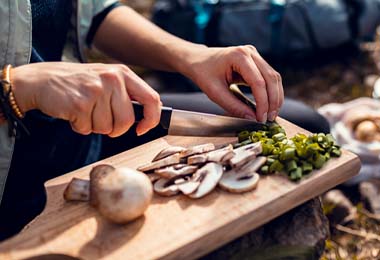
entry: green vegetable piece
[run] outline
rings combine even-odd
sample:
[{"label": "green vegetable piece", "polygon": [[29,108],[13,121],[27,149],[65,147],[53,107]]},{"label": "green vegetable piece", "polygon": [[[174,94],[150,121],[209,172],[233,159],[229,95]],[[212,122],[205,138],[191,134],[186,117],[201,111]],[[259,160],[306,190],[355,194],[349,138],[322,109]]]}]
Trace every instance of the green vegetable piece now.
[{"label": "green vegetable piece", "polygon": [[302,177],[302,169],[299,167],[298,167],[290,173],[290,179],[294,181],[297,181],[301,179]]},{"label": "green vegetable piece", "polygon": [[302,166],[301,164],[302,171],[306,174],[310,173],[313,169],[313,165],[311,163],[304,161],[302,161]]},{"label": "green vegetable piece", "polygon": [[271,154],[274,149],[274,145],[264,143],[264,145],[262,142],[262,153],[263,155],[267,155]]},{"label": "green vegetable piece", "polygon": [[298,142],[302,142],[302,141],[307,139],[307,136],[303,134],[299,133],[295,135],[292,139],[293,141]]},{"label": "green vegetable piece", "polygon": [[266,163],[268,165],[269,165],[273,164],[276,160],[276,159],[268,157]]},{"label": "green vegetable piece", "polygon": [[321,167],[325,164],[326,160],[325,156],[324,156],[321,154],[317,153],[317,155],[316,153],[313,159],[312,165],[317,169],[323,168]]},{"label": "green vegetable piece", "polygon": [[306,150],[306,152],[307,156],[311,156],[316,153],[319,152],[323,152],[324,150],[317,144],[319,143],[314,143],[307,145]]},{"label": "green vegetable piece", "polygon": [[269,166],[265,165],[263,166],[262,166],[260,170],[262,174],[268,174],[269,172]]},{"label": "green vegetable piece", "polygon": [[245,141],[245,140],[249,139],[250,135],[250,132],[248,131],[243,131],[239,133],[238,136],[238,141],[241,142]]},{"label": "green vegetable piece", "polygon": [[244,146],[249,144],[253,142],[249,139],[248,139],[246,140],[245,141],[234,144],[233,147],[236,148]]},{"label": "green vegetable piece", "polygon": [[286,148],[286,149],[282,151],[280,155],[280,159],[281,161],[292,160],[296,158],[296,150],[293,148]]},{"label": "green vegetable piece", "polygon": [[296,169],[297,168],[297,164],[295,160],[292,160],[286,163],[286,167],[285,168],[287,172],[290,172]]},{"label": "green vegetable piece", "polygon": [[334,144],[335,142],[335,140],[331,134],[327,134],[326,136],[326,140],[330,146]]},{"label": "green vegetable piece", "polygon": [[330,156],[336,157],[340,157],[341,155],[341,150],[338,148],[333,148],[330,154],[332,155]]},{"label": "green vegetable piece", "polygon": [[281,133],[278,133],[272,136],[272,137],[276,143],[277,142],[278,142],[283,140],[286,139],[286,138],[285,134]]},{"label": "green vegetable piece", "polygon": [[269,167],[269,172],[273,173],[276,172],[281,172],[284,168],[284,166],[279,160],[275,160]]}]

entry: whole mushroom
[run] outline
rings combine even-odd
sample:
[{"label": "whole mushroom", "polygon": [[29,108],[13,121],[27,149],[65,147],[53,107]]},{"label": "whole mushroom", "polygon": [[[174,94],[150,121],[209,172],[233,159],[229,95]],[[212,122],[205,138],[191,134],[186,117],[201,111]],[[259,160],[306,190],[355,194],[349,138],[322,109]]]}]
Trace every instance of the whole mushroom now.
[{"label": "whole mushroom", "polygon": [[153,190],[151,182],[147,176],[143,173],[126,167],[120,168],[115,168],[109,165],[99,165],[94,167],[90,173],[90,181],[74,178],[67,187],[64,193],[65,200],[84,200],[89,197],[90,204],[96,208],[105,217],[113,222],[121,224],[126,223],[135,219],[142,215],[150,204],[153,194]]}]

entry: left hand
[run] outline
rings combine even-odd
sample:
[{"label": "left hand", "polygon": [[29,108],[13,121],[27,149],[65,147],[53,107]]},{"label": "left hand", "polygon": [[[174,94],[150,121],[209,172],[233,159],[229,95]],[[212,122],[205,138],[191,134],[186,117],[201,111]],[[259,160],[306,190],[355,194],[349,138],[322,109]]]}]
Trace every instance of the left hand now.
[{"label": "left hand", "polygon": [[[183,73],[194,81],[206,94],[209,98],[234,116],[243,117],[249,119],[255,119],[261,122],[272,121],[276,118],[283,103],[284,97],[282,82],[280,74],[276,71],[264,60],[252,45],[222,48],[194,48],[193,52],[185,57],[186,63]],[[228,89],[231,83],[243,83],[249,85],[251,89],[257,105],[256,115],[251,109],[236,98]]]}]

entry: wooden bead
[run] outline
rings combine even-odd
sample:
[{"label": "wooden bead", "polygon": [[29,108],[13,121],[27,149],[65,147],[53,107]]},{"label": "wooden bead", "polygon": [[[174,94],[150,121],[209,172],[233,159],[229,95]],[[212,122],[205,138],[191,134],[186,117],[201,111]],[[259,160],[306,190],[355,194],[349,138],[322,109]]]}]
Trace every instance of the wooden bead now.
[{"label": "wooden bead", "polygon": [[9,93],[9,103],[15,115],[20,119],[24,117],[24,115],[18,105],[15,99],[14,94],[12,90],[12,85],[10,79],[10,71],[12,67],[11,65],[6,65],[3,70],[3,76],[2,80],[3,84],[3,90],[5,93]]}]

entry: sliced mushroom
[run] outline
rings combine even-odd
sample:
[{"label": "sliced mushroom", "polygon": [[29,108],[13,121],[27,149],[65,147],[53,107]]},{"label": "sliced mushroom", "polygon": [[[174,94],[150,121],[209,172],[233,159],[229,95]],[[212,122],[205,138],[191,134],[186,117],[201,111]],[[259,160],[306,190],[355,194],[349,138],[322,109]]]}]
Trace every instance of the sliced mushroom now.
[{"label": "sliced mushroom", "polygon": [[211,163],[208,163],[197,171],[194,175],[194,180],[196,181],[200,181],[200,184],[196,191],[188,195],[190,198],[194,198],[194,199],[203,197],[212,191],[218,183],[223,173],[223,166],[219,164],[213,162],[209,162]]},{"label": "sliced mushroom", "polygon": [[154,173],[150,173],[146,175],[148,176],[148,177],[152,183],[153,183],[160,179],[162,177],[159,175]]},{"label": "sliced mushroom", "polygon": [[192,193],[199,187],[200,183],[200,181],[198,180],[193,180],[195,179],[188,177],[184,177],[186,178],[182,178],[175,180],[175,183],[180,191],[184,194],[187,195]]},{"label": "sliced mushroom", "polygon": [[163,178],[162,178],[155,182],[153,187],[155,192],[163,196],[173,196],[178,194],[179,192],[178,186],[172,181],[174,180],[170,180]]},{"label": "sliced mushroom", "polygon": [[155,170],[155,174],[156,174],[164,178],[170,179],[191,174],[197,171],[198,167],[184,164],[177,164],[168,167],[157,169]]},{"label": "sliced mushroom", "polygon": [[215,145],[211,143],[206,143],[208,144],[204,144],[196,146],[191,147],[180,153],[180,157],[183,158],[191,156],[195,154],[199,154],[207,152],[214,150],[215,150]]},{"label": "sliced mushroom", "polygon": [[180,161],[180,153],[177,153],[170,156],[164,158],[157,161],[155,161],[139,167],[137,170],[141,171],[146,172],[174,164],[178,164]]},{"label": "sliced mushroom", "polygon": [[229,160],[234,157],[235,153],[233,151],[233,145],[229,145],[225,147],[220,149],[205,153],[201,154],[199,154],[188,157],[188,164],[198,164],[208,162],[215,162],[223,164]]},{"label": "sliced mushroom", "polygon": [[259,174],[252,172],[246,173],[248,172],[241,172],[237,173],[235,168],[223,174],[218,186],[227,191],[235,193],[241,193],[245,192],[250,191],[256,188],[259,181]]},{"label": "sliced mushroom", "polygon": [[256,156],[262,152],[262,147],[260,142],[258,142],[247,145],[234,149],[235,155],[234,157],[230,159],[229,164],[230,164],[232,168],[239,168],[241,167],[250,161],[257,157]]},{"label": "sliced mushroom", "polygon": [[252,172],[257,172],[265,163],[267,159],[265,156],[258,156],[257,158],[249,162],[239,169],[239,172],[249,171]]},{"label": "sliced mushroom", "polygon": [[164,158],[172,155],[178,153],[182,152],[186,150],[186,148],[178,146],[172,146],[165,148],[158,153],[154,158],[152,161],[152,162],[160,160]]},{"label": "sliced mushroom", "polygon": [[261,166],[265,164],[266,160],[266,157],[260,156],[253,161],[249,162],[240,169],[234,168],[229,171],[225,172],[219,182],[219,186],[223,189],[231,192],[238,193],[246,192],[254,189],[257,185],[259,180],[259,176],[256,172]]}]

